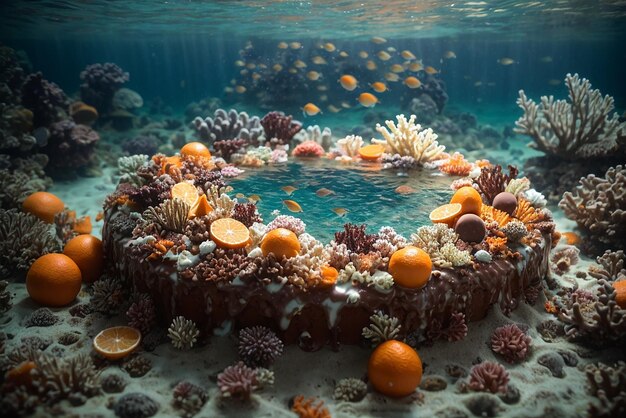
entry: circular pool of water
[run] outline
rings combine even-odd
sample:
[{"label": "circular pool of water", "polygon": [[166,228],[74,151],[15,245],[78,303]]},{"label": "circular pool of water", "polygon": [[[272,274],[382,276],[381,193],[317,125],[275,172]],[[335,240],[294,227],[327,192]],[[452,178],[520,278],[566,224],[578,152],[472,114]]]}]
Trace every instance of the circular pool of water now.
[{"label": "circular pool of water", "polygon": [[[395,170],[381,170],[378,164],[348,165],[325,159],[305,160],[299,159],[283,165],[247,168],[245,173],[228,182],[234,189],[231,195],[240,193],[246,196],[257,195],[261,198],[256,204],[266,224],[274,218],[271,212],[278,210],[282,214],[289,214],[301,218],[307,225],[307,232],[323,242],[328,242],[334,238],[334,233],[343,229],[344,223],[368,224],[367,232],[374,233],[382,226],[390,226],[407,237],[419,227],[431,224],[427,215],[436,207],[448,202],[453,192],[450,188],[451,178],[436,171],[426,170],[412,170],[407,173],[399,173]],[[292,214],[282,202],[287,199],[294,200],[302,207],[302,212]],[[316,192],[323,188],[334,192],[326,197],[320,197]],[[399,186],[407,186],[414,191],[404,194],[396,191]],[[289,195],[282,188],[287,186],[297,188]],[[349,211],[342,216],[336,213],[336,207]]]}]

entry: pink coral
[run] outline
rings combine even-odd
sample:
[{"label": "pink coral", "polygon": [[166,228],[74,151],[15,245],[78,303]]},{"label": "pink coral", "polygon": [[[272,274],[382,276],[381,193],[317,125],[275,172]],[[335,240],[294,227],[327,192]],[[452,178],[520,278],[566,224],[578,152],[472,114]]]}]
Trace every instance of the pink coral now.
[{"label": "pink coral", "polygon": [[296,235],[300,235],[305,232],[306,225],[301,219],[288,215],[279,215],[272,221],[267,225],[267,232],[279,228],[283,228],[288,229],[295,233]]},{"label": "pink coral", "polygon": [[298,157],[322,157],[325,153],[325,152],[322,146],[316,142],[311,140],[303,142],[295,147],[293,151],[293,156]]},{"label": "pink coral", "polygon": [[256,371],[253,369],[248,367],[242,362],[238,362],[237,364],[228,367],[221,373],[217,376],[217,385],[223,397],[236,397],[242,399],[249,399],[251,394],[258,386]]},{"label": "pink coral", "polygon": [[495,393],[506,393],[509,380],[509,374],[503,366],[496,362],[484,361],[476,365],[471,369],[469,381],[469,386],[471,390]]},{"label": "pink coral", "polygon": [[505,360],[510,363],[520,362],[526,358],[529,353],[530,345],[532,340],[515,324],[509,324],[496,329],[492,335],[491,340],[491,349],[496,353],[502,355]]}]

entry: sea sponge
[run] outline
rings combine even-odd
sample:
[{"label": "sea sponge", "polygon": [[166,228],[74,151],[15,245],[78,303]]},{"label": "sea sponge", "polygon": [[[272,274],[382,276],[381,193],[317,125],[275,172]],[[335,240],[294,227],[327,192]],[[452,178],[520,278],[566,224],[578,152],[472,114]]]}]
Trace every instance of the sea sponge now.
[{"label": "sea sponge", "polygon": [[147,395],[140,393],[128,393],[119,398],[115,403],[113,407],[114,413],[120,418],[147,418],[156,414],[160,406],[157,402]]}]

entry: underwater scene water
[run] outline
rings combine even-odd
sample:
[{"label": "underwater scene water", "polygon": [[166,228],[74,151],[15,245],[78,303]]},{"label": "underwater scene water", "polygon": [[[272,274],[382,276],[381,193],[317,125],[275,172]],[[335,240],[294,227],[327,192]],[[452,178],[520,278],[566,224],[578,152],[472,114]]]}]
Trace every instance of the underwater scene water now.
[{"label": "underwater scene water", "polygon": [[114,1],[35,0],[0,2],[0,416],[205,417],[421,417],[626,417],[626,135],[626,5],[623,0],[342,1]]}]

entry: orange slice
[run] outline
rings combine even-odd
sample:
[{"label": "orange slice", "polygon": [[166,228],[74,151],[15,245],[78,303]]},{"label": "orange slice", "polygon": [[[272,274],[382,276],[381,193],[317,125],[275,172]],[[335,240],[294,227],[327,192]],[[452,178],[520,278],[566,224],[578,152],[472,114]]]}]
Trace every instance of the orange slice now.
[{"label": "orange slice", "polygon": [[114,360],[123,358],[130,354],[139,344],[141,339],[141,335],[140,331],[134,328],[126,326],[116,326],[104,330],[97,334],[93,341],[94,348],[99,354],[108,359]]},{"label": "orange slice", "polygon": [[242,248],[249,244],[250,234],[248,228],[243,223],[231,218],[221,218],[211,223],[210,228],[210,237],[220,247],[233,249]]},{"label": "orange slice", "polygon": [[190,211],[190,215],[193,219],[193,217],[200,217],[204,216],[208,214],[214,210],[207,200],[206,195],[202,195],[197,201],[194,207]]},{"label": "orange slice", "polygon": [[375,161],[381,158],[384,151],[384,147],[379,144],[373,144],[362,147],[358,150],[360,157],[364,160],[371,161]]},{"label": "orange slice", "polygon": [[456,220],[461,214],[462,210],[462,205],[459,203],[450,203],[438,207],[431,212],[429,216],[430,220],[434,223],[446,223],[449,227],[453,227]]},{"label": "orange slice", "polygon": [[188,204],[192,209],[196,203],[198,199],[198,192],[195,186],[190,183],[186,182],[181,182],[174,185],[171,190],[172,199],[179,199]]}]

